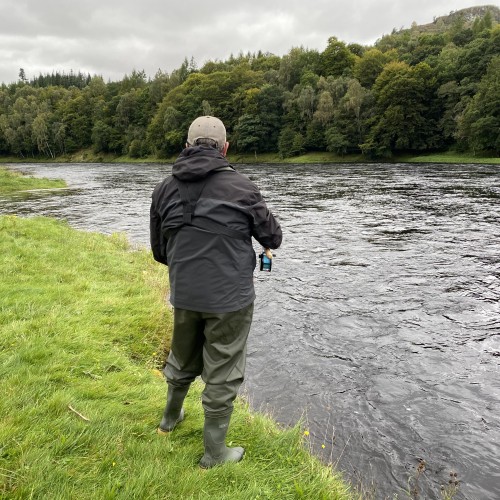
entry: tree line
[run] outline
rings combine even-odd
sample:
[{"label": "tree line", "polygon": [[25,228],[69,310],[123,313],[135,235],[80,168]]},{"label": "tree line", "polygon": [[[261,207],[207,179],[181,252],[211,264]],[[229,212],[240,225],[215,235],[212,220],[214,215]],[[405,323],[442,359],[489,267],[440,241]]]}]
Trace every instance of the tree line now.
[{"label": "tree line", "polygon": [[153,78],[148,78],[144,71],[134,71],[117,82],[105,82],[102,77],[79,73],[43,75],[29,80],[21,68],[18,82],[0,86],[0,154],[26,156],[45,155],[51,158],[91,147],[95,153],[125,154],[137,158],[154,155],[160,158],[171,157],[183,148],[189,123],[201,113],[219,116],[226,124],[232,149],[244,153],[278,152],[283,159],[309,151],[330,151],[338,154],[361,153],[371,158],[381,158],[404,152],[426,152],[450,149],[498,155],[500,151],[500,41],[499,8],[489,7],[470,20],[470,9],[423,27],[415,26],[383,36],[372,47],[345,43],[332,36],[323,52],[295,46],[283,57],[263,52],[234,55],[223,61],[208,61],[199,69],[192,58],[170,73],[159,70]]}]

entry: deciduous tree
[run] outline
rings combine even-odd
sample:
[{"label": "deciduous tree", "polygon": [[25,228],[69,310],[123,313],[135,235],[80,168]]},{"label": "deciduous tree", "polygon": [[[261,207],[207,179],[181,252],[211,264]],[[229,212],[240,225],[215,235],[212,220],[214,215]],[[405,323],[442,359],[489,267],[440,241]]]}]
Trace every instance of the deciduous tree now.
[{"label": "deciduous tree", "polygon": [[469,103],[461,120],[458,133],[460,138],[466,142],[474,152],[482,152],[491,151],[498,155],[500,154],[500,56],[498,56],[491,61],[486,74],[481,81],[477,93]]}]

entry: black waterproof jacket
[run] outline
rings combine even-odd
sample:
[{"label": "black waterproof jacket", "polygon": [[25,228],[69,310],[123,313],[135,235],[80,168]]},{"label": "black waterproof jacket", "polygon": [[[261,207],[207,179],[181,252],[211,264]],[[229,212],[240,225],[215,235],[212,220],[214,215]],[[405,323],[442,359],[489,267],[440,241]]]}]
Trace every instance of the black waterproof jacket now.
[{"label": "black waterproof jacket", "polygon": [[[268,209],[257,186],[245,176],[237,172],[216,149],[205,146],[187,147],[173,165],[172,175],[156,186],[153,192],[150,214],[150,241],[155,260],[169,266],[170,301],[174,307],[203,312],[233,312],[245,307],[254,301],[253,272],[257,261],[250,237],[255,238],[262,246],[274,249],[280,247],[282,236],[280,225]],[[178,182],[185,183],[194,204],[192,224],[186,223],[185,213]],[[211,221],[235,232],[241,237],[233,237],[200,227],[199,221]]]}]

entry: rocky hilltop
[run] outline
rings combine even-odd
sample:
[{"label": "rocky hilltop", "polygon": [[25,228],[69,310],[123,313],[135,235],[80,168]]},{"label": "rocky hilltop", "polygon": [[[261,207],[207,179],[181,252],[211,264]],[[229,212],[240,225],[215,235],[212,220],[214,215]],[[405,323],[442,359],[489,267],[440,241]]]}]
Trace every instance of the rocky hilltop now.
[{"label": "rocky hilltop", "polygon": [[[447,15],[435,17],[432,23],[420,25],[413,23],[410,30],[419,32],[438,33],[446,31],[455,23],[462,21],[466,27],[473,27],[475,21],[481,20],[485,15],[490,14],[491,18],[494,23],[500,23],[500,8],[494,5],[486,5],[482,6],[477,6],[454,11],[452,11]],[[399,30],[394,30],[392,34],[403,33],[410,29],[402,28]]]}]

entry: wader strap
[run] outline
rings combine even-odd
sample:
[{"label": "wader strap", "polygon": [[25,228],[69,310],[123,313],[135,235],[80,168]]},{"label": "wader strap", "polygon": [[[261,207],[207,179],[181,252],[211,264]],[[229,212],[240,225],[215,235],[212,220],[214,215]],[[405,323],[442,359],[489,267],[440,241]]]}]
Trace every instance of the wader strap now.
[{"label": "wader strap", "polygon": [[[175,179],[179,192],[183,207],[183,224],[191,224],[194,214],[194,210],[197,202],[200,197],[204,187],[206,183],[206,179],[200,183],[189,183],[181,182]],[[192,196],[190,196],[190,191],[192,191]]]}]

